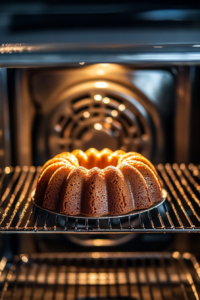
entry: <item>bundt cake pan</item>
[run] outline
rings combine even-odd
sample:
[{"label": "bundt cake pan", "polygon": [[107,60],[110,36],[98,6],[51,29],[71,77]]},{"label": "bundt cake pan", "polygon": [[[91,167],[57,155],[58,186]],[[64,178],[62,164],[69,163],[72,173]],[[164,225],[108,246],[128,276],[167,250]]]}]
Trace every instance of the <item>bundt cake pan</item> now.
[{"label": "bundt cake pan", "polygon": [[67,217],[83,219],[102,219],[119,218],[133,216],[142,213],[147,212],[161,205],[166,200],[167,196],[167,192],[163,187],[162,189],[162,199],[151,206],[147,208],[143,209],[134,210],[126,214],[116,215],[107,215],[95,217],[96,216],[85,216],[78,214],[80,215],[68,215],[60,213],[57,213],[59,212],[48,209],[47,209],[36,203],[35,200],[34,195],[35,197],[35,190],[33,190],[32,195],[32,200],[35,205],[39,208],[50,213],[53,213],[60,216]]},{"label": "bundt cake pan", "polygon": [[37,184],[34,199],[35,203],[39,206],[50,211],[54,211],[62,215],[91,217],[116,216],[128,215],[133,212],[140,211],[154,207],[163,200],[162,188],[162,184],[155,168],[150,161],[140,154],[135,152],[126,153],[120,149],[114,152],[109,149],[98,150],[91,147],[85,153],[80,150],[75,150],[71,153],[67,152],[61,153],[56,156],[45,163],[41,170]]}]

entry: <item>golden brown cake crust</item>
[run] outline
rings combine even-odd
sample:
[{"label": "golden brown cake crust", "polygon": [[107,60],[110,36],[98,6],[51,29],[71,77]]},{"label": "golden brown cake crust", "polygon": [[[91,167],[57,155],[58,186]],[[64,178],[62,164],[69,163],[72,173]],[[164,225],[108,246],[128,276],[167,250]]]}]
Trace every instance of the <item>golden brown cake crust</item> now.
[{"label": "golden brown cake crust", "polygon": [[136,209],[142,209],[150,206],[162,198],[161,187],[158,175],[153,165],[142,155],[134,152],[126,153],[120,150],[114,152],[109,149],[97,150],[92,148],[84,152],[80,150],[75,150],[71,153],[65,152],[58,155],[46,162],[42,168],[36,188],[35,199],[36,203],[41,205],[45,208],[67,215],[81,215],[95,217],[106,215],[121,215],[126,214]]},{"label": "golden brown cake crust", "polygon": [[99,216],[107,214],[108,212],[107,192],[105,178],[104,172],[103,172],[97,168],[93,168],[87,172],[84,178],[83,183],[82,197],[81,206],[81,213],[84,215],[89,216],[87,215],[94,216]]},{"label": "golden brown cake crust", "polygon": [[65,180],[60,194],[60,198],[58,202],[58,211],[61,213],[69,215],[76,215],[81,213],[81,199],[83,184],[83,177],[86,173],[87,171],[86,169],[82,167],[78,167],[71,172]]},{"label": "golden brown cake crust", "polygon": [[149,207],[152,203],[150,197],[147,185],[143,177],[137,169],[127,164],[120,164],[119,168],[123,174],[125,179],[129,186],[130,193],[133,200],[133,208],[136,209],[145,208]]},{"label": "golden brown cake crust", "polygon": [[51,177],[48,184],[44,197],[44,199],[42,205],[45,208],[51,210],[56,210],[58,205],[58,202],[61,191],[61,189],[65,179],[67,178],[69,174],[73,169],[73,167],[69,165],[65,165],[67,166],[63,166],[55,171]]},{"label": "golden brown cake crust", "polygon": [[57,169],[64,166],[63,162],[59,162],[59,163],[52,164],[47,167],[40,176],[37,185],[35,195],[35,202],[38,204],[42,204],[47,187],[51,177]]},{"label": "golden brown cake crust", "polygon": [[128,165],[130,165],[137,169],[143,177],[147,185],[151,201],[154,203],[161,200],[162,196],[161,187],[160,187],[158,179],[155,174],[149,167],[150,166],[145,165],[143,162],[131,160],[132,161],[129,161]]},{"label": "golden brown cake crust", "polygon": [[49,166],[53,164],[62,162],[63,164],[67,164],[71,165],[71,163],[67,160],[63,158],[54,158],[50,160],[45,163],[40,172],[41,175],[45,169]]},{"label": "golden brown cake crust", "polygon": [[105,169],[105,174],[107,186],[108,198],[111,201],[108,201],[108,210],[109,214],[114,215],[118,215],[125,214],[133,210],[134,208],[132,200],[130,195],[129,188],[127,182],[124,177],[122,172],[117,168],[110,166]]}]

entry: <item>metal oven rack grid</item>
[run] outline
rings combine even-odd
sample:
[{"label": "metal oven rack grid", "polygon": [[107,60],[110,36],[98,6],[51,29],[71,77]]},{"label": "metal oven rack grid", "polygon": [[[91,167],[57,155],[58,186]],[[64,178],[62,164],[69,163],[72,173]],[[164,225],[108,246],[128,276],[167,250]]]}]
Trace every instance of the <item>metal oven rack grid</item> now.
[{"label": "metal oven rack grid", "polygon": [[0,280],[1,300],[12,299],[63,299],[99,299],[103,300],[110,299],[133,300],[138,299],[155,299],[159,300],[166,299],[170,299],[199,300],[200,286],[200,266],[195,256],[188,253],[180,254],[179,252],[169,253],[147,253],[143,254],[139,253],[93,253],[69,254],[32,254],[29,256],[23,254],[19,257],[15,257],[13,264],[8,264],[4,257],[0,263]]},{"label": "metal oven rack grid", "polygon": [[31,194],[36,185],[40,167],[7,167],[1,171],[0,176],[0,233],[71,233],[75,234],[94,233],[114,233],[118,234],[122,233],[147,233],[200,232],[200,167],[193,164],[186,165],[168,164],[164,165],[160,164],[156,167],[163,183],[168,192],[167,200],[157,208],[145,213],[142,213],[136,216],[110,219],[89,219],[69,218],[60,216],[46,212],[34,206],[31,199]]}]

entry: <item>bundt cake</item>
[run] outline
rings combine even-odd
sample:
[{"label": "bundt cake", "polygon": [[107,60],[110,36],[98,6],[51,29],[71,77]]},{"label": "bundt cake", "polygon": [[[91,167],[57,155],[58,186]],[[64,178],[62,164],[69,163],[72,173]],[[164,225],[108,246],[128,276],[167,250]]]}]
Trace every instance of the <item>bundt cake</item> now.
[{"label": "bundt cake", "polygon": [[120,150],[113,152],[107,148],[100,151],[92,148],[84,152],[80,150],[76,150],[71,153],[66,152],[58,155],[46,162],[41,171],[38,181],[35,194],[35,202],[44,208],[68,215],[76,215],[91,216],[95,217],[107,215],[121,215],[126,214],[134,210],[147,208],[156,202],[160,201],[162,198],[161,186],[158,175],[153,165],[142,155],[134,152],[126,153]]}]

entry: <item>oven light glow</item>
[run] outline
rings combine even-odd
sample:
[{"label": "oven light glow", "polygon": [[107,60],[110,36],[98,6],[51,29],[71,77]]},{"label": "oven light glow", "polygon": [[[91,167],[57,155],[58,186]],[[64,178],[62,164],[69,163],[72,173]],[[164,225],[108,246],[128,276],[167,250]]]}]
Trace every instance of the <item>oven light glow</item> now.
[{"label": "oven light glow", "polygon": [[97,280],[98,276],[97,273],[89,273],[88,276],[88,280],[90,283],[91,284],[95,284]]},{"label": "oven light glow", "polygon": [[110,117],[107,117],[106,120],[107,123],[112,123],[113,121],[114,120]]},{"label": "oven light glow", "polygon": [[114,111],[111,111],[111,115],[114,117],[118,116],[118,112],[116,110],[112,110]]},{"label": "oven light glow", "polygon": [[[100,253],[96,252],[94,252],[93,254],[92,252],[92,257],[94,258],[98,258],[96,259],[100,258]],[[97,239],[93,241],[99,241]],[[100,241],[102,241],[101,239]]]},{"label": "oven light glow", "polygon": [[80,65],[84,65],[86,63],[84,62],[79,62]]},{"label": "oven light glow", "polygon": [[99,75],[104,75],[105,71],[101,69],[100,69],[95,72]]},{"label": "oven light glow", "polygon": [[56,124],[54,128],[56,132],[61,132],[62,129],[60,125],[58,123],[57,126]]},{"label": "oven light glow", "polygon": [[189,253],[184,253],[183,256],[185,259],[191,259],[191,254]]},{"label": "oven light glow", "polygon": [[21,170],[22,169],[18,166],[16,166],[15,169],[16,172],[20,172]]},{"label": "oven light glow", "polygon": [[27,256],[23,255],[21,258],[22,261],[26,263],[28,262],[28,260]]},{"label": "oven light glow", "polygon": [[30,167],[30,172],[35,172],[35,167],[33,166]]},{"label": "oven light glow", "polygon": [[94,127],[96,130],[101,130],[102,129],[102,125],[100,123],[96,123],[95,122]]},{"label": "oven light glow", "polygon": [[90,113],[87,111],[86,110],[83,114],[83,115],[85,118],[89,118],[90,117]]},{"label": "oven light glow", "polygon": [[5,173],[8,174],[9,174],[11,170],[9,169],[11,168],[7,167],[5,169]]},{"label": "oven light glow", "polygon": [[94,96],[94,99],[97,101],[101,101],[102,100],[102,96],[98,94]]},{"label": "oven light glow", "polygon": [[180,253],[179,252],[175,252],[172,254],[173,258],[177,258],[176,259],[180,257]]},{"label": "oven light glow", "polygon": [[108,97],[104,97],[102,101],[106,104],[110,103],[110,99]]},{"label": "oven light glow", "polygon": [[180,167],[181,170],[184,170],[186,168],[185,165],[186,164],[181,164]]},{"label": "oven light glow", "polygon": [[93,242],[94,246],[103,246],[104,244],[104,240],[102,239],[95,239]]},{"label": "oven light glow", "polygon": [[3,269],[4,271],[5,265],[6,267],[7,259],[4,257],[3,257],[0,263],[0,274],[1,276]]},{"label": "oven light glow", "polygon": [[105,82],[97,82],[93,85],[95,85],[95,87],[100,88],[107,88],[108,86],[109,85]]},{"label": "oven light glow", "polygon": [[126,107],[124,106],[126,105],[120,104],[118,107],[118,108],[120,111],[124,111]]}]

